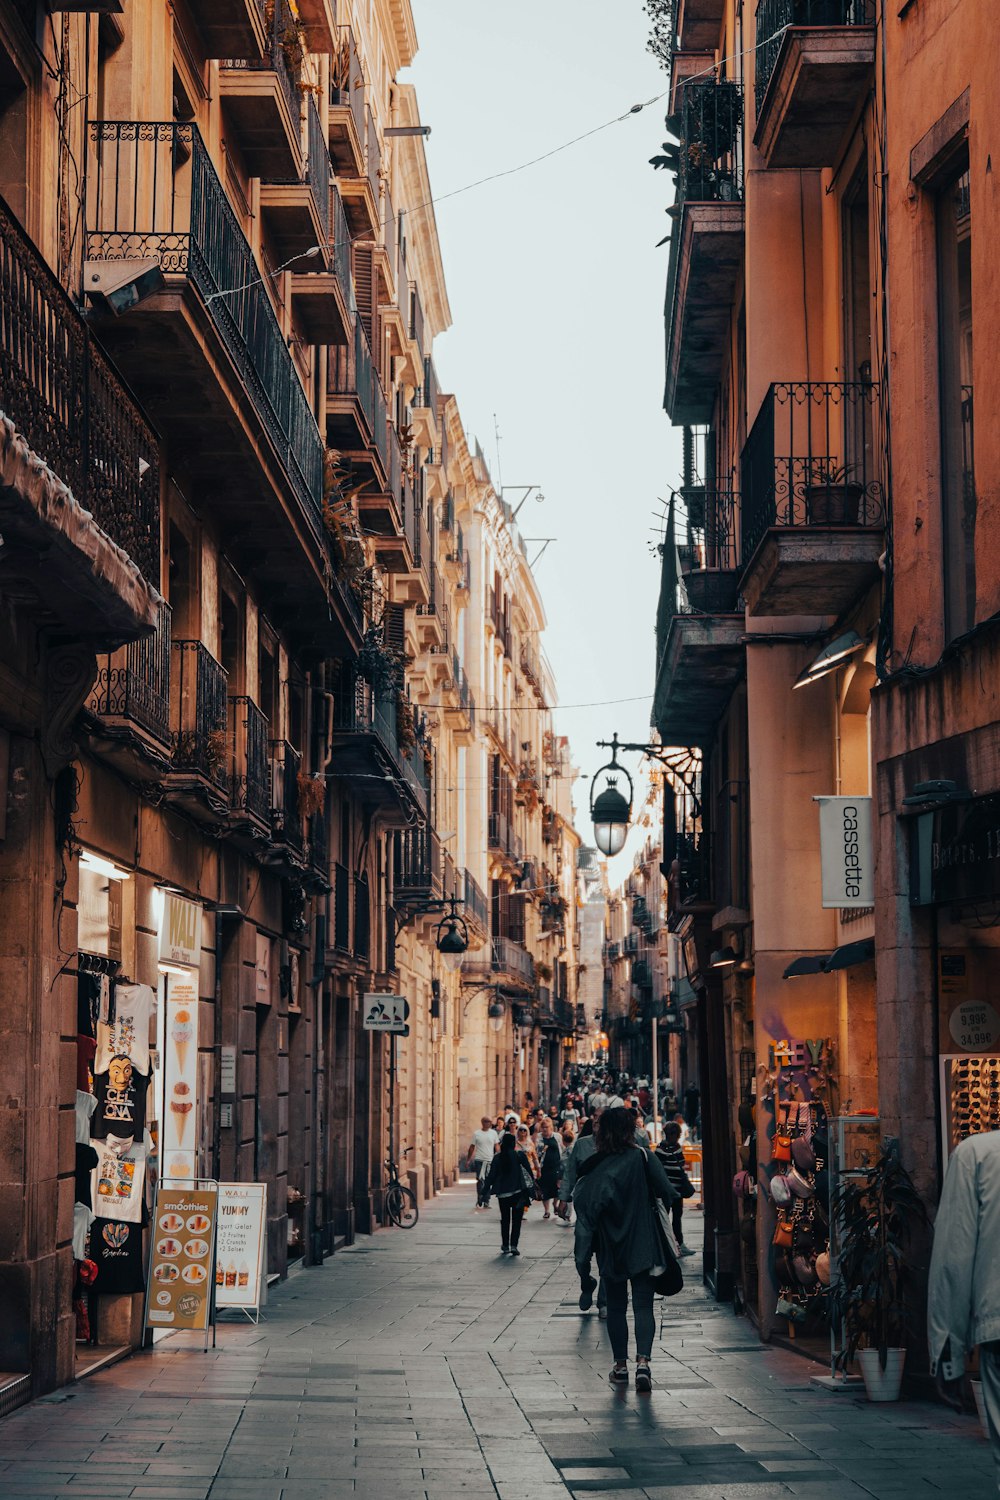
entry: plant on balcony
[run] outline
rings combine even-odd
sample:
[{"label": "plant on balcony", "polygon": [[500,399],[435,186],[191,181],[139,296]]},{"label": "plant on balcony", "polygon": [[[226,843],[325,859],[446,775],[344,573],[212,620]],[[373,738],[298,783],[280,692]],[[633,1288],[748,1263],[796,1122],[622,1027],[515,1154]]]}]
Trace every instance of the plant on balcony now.
[{"label": "plant on balcony", "polygon": [[539,980],[547,983],[551,981],[553,974],[552,966],[544,962],[538,962],[535,967],[536,969],[536,975]]},{"label": "plant on balcony", "polygon": [[[351,53],[350,44],[346,34],[342,41],[332,55],[330,61],[330,88],[338,96],[348,94],[350,87],[350,75]],[[346,103],[350,101],[338,97],[334,102]]]},{"label": "plant on balcony", "polygon": [[302,816],[308,818],[321,813],[325,805],[325,779],[321,776],[315,777],[300,771],[297,776],[297,789],[299,810]]},{"label": "plant on balcony", "polygon": [[820,459],[809,462],[805,488],[805,494],[808,523],[818,525],[858,525],[863,491],[863,485],[851,479],[856,467],[850,464],[838,465],[831,461]]},{"label": "plant on balcony", "polygon": [[645,0],[643,8],[651,23],[649,36],[647,42],[647,50],[654,56],[665,71],[670,72],[675,36],[674,9],[674,0]]},{"label": "plant on balcony", "polygon": [[401,754],[409,756],[417,746],[417,731],[412,704],[400,686],[397,690],[397,744]]},{"label": "plant on balcony", "polygon": [[383,625],[374,623],[366,630],[362,646],[356,659],[355,668],[358,675],[369,683],[377,697],[386,698],[397,692],[405,667],[405,657],[385,643]]}]

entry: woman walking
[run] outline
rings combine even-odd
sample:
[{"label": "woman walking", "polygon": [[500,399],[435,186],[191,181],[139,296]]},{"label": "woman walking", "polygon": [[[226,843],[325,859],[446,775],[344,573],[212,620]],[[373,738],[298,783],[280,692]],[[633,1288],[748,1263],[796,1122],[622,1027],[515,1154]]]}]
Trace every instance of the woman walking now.
[{"label": "woman walking", "polygon": [[627,1109],[620,1107],[603,1110],[595,1130],[597,1152],[579,1165],[573,1200],[576,1209],[575,1258],[582,1282],[595,1286],[589,1269],[591,1257],[595,1252],[607,1299],[607,1323],[615,1364],[608,1377],[614,1386],[628,1384],[628,1330],[627,1313],[630,1287],[636,1338],[636,1391],[647,1392],[651,1389],[650,1360],[655,1329],[653,1307],[654,1289],[650,1272],[664,1254],[655,1228],[651,1198],[659,1198],[670,1208],[676,1196],[658,1159],[636,1145],[633,1120]]},{"label": "woman walking", "polygon": [[559,1165],[558,1200],[554,1209],[564,1228],[570,1226],[572,1210],[568,1192],[564,1191],[564,1186],[569,1158],[575,1144],[576,1138],[572,1123],[567,1120],[562,1127],[560,1134],[560,1161]]},{"label": "woman walking", "polygon": [[527,1183],[534,1177],[526,1154],[518,1149],[513,1134],[505,1133],[501,1140],[499,1149],[489,1166],[486,1181],[486,1195],[498,1197],[500,1207],[502,1244],[501,1255],[519,1256],[518,1245],[525,1204],[528,1197]]},{"label": "woman walking", "polygon": [[536,1143],[536,1149],[540,1162],[539,1183],[540,1195],[543,1201],[543,1219],[550,1219],[552,1202],[558,1196],[558,1183],[561,1165],[561,1154],[553,1123],[549,1117],[543,1117]]}]

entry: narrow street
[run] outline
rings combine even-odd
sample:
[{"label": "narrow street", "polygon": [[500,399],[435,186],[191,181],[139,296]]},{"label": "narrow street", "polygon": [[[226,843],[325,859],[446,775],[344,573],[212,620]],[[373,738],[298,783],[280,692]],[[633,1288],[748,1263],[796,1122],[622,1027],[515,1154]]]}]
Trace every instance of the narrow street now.
[{"label": "narrow street", "polygon": [[699,1258],[688,1260],[689,1286],[665,1308],[651,1397],[611,1391],[606,1379],[611,1360],[602,1324],[577,1310],[569,1231],[531,1210],[517,1261],[499,1258],[496,1215],[475,1213],[471,1183],[467,1180],[427,1205],[414,1232],[382,1232],[333,1257],[322,1269],[299,1272],[275,1290],[259,1327],[230,1320],[221,1326],[215,1353],[175,1339],[31,1404],[0,1423],[0,1494],[7,1500],[80,1495],[178,1500],[336,1500],[349,1496],[441,1500],[460,1494],[518,1500],[574,1495],[722,1500],[794,1494],[821,1500],[946,1494],[972,1500],[996,1493],[991,1454],[974,1418],[954,1416],[941,1406],[906,1402],[879,1408],[852,1396],[830,1396],[809,1383],[818,1368],[796,1354],[760,1345],[747,1323],[706,1300],[698,1281]]}]

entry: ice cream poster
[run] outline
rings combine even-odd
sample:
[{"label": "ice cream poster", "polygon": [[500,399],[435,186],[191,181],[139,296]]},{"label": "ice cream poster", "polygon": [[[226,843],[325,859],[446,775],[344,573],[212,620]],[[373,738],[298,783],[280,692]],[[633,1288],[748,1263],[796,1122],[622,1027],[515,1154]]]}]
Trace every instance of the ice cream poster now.
[{"label": "ice cream poster", "polygon": [[162,1175],[165,1179],[192,1178],[196,1175],[198,1022],[197,974],[193,972],[190,978],[174,975],[169,976],[165,1016],[163,1102],[161,1130]]},{"label": "ice cream poster", "polygon": [[264,1265],[264,1228],[266,1221],[266,1185],[257,1183],[220,1183],[218,1199],[218,1227],[216,1269],[216,1306],[255,1308],[260,1305]]},{"label": "ice cream poster", "polygon": [[212,1254],[216,1224],[217,1195],[214,1189],[185,1190],[162,1188],[158,1193],[151,1226],[150,1265],[147,1298],[146,1321],[149,1326],[163,1328],[206,1329],[210,1319],[213,1264]]}]

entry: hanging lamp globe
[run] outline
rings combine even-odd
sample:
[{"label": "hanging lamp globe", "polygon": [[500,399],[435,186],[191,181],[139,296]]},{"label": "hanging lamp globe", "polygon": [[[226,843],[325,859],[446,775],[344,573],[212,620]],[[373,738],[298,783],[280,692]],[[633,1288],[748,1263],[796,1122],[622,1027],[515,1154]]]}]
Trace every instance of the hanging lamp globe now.
[{"label": "hanging lamp globe", "polygon": [[469,948],[469,935],[467,926],[463,918],[457,914],[457,900],[451,897],[451,911],[440,923],[437,930],[436,947],[446,970],[451,973],[459,973]]},{"label": "hanging lamp globe", "polygon": [[498,999],[494,999],[489,1005],[487,1013],[491,1030],[498,1033],[503,1027],[506,1012],[503,1002]]},{"label": "hanging lamp globe", "polygon": [[[595,841],[600,852],[610,858],[619,853],[624,845],[630,822],[632,809],[633,785],[627,770],[617,762],[618,737],[616,733],[611,741],[612,760],[595,774],[591,785],[590,811],[593,824]],[[623,775],[628,786],[628,797],[618,790],[618,777]],[[602,775],[606,778],[606,784],[600,792],[596,792],[598,780]]]}]

